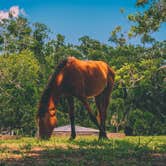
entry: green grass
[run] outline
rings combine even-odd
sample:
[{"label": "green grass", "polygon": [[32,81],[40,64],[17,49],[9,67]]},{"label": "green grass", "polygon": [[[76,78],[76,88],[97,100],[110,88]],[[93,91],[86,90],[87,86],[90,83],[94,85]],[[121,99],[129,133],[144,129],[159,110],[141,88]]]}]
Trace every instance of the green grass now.
[{"label": "green grass", "polygon": [[87,166],[113,166],[122,165],[120,166],[129,165],[162,165],[164,166],[166,162],[166,136],[142,137],[126,137],[122,139],[114,139],[98,141],[97,137],[93,136],[81,136],[83,137],[78,137],[73,141],[69,141],[68,137],[54,137],[47,141],[41,141],[37,139],[33,138],[23,138],[12,140],[0,140],[0,166],[13,165],[27,165],[34,166],[32,165],[55,166],[53,165],[62,166],[73,166],[77,165],[82,166],[86,165]]}]

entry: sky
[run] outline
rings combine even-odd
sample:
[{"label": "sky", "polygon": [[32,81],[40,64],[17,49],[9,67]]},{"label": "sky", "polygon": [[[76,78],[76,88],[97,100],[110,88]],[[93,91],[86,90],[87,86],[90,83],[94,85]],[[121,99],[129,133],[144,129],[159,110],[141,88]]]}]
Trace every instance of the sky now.
[{"label": "sky", "polygon": [[[145,9],[137,8],[135,6],[135,0],[0,0],[0,18],[2,15],[7,17],[7,12],[12,9],[16,16],[17,14],[17,9],[19,9],[19,12],[23,14],[27,17],[30,22],[40,22],[46,24],[51,30],[53,32],[52,37],[56,37],[55,36],[58,32],[66,37],[66,41],[75,44],[77,44],[80,37],[87,35],[94,39],[96,39],[104,43],[107,43],[111,32],[115,27],[119,25],[123,26],[124,31],[128,31],[131,24],[127,19],[127,15],[140,11]],[[161,27],[159,32],[152,34],[158,40],[165,40],[165,36],[166,32],[166,24],[163,24]],[[121,8],[126,9],[124,14],[119,13]],[[136,43],[138,43],[137,39],[130,41]]]}]

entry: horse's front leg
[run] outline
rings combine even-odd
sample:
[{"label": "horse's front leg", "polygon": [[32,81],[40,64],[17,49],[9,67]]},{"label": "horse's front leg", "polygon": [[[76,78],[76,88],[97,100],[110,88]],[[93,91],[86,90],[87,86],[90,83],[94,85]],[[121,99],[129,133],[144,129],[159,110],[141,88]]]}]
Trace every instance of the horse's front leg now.
[{"label": "horse's front leg", "polygon": [[70,139],[75,139],[76,135],[75,128],[75,122],[74,107],[74,101],[73,97],[68,97],[67,100],[68,100],[69,108],[69,114],[71,125],[71,134]]}]

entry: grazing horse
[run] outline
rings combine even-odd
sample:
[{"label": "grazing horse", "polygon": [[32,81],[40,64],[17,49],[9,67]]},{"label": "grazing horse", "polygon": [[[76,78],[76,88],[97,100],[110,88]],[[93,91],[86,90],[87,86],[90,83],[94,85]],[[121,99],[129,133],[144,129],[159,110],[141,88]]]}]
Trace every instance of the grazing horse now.
[{"label": "grazing horse", "polygon": [[[108,106],[109,102],[110,95],[113,87],[114,81],[115,73],[112,68],[109,67],[106,63],[102,61],[80,60],[73,57],[69,57],[64,60],[59,64],[50,78],[48,83],[41,97],[41,98],[37,115],[37,119],[39,131],[39,137],[43,139],[48,139],[51,135],[54,128],[57,124],[56,112],[56,106],[61,96],[67,98],[69,106],[69,114],[71,125],[71,139],[74,139],[76,136],[74,118],[75,120],[74,113],[74,102],[73,97],[75,97],[81,101],[87,110],[91,120],[95,123],[99,130],[99,138],[107,138],[105,126],[106,114],[106,110]],[[94,96],[96,105],[98,109],[98,117],[94,116],[90,107],[87,100],[87,99]]]}]

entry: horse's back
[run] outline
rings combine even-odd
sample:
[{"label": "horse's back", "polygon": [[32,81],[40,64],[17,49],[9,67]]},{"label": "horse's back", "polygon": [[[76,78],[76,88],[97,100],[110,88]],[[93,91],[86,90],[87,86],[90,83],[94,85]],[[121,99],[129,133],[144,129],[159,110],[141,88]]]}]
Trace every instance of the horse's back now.
[{"label": "horse's back", "polygon": [[87,61],[79,60],[75,58],[72,57],[68,59],[68,62],[63,72],[64,74],[63,86],[69,93],[73,93],[75,95],[82,95],[87,97],[96,96],[100,94],[104,89],[106,87],[107,83],[109,68],[109,67],[105,62],[101,61]]}]

